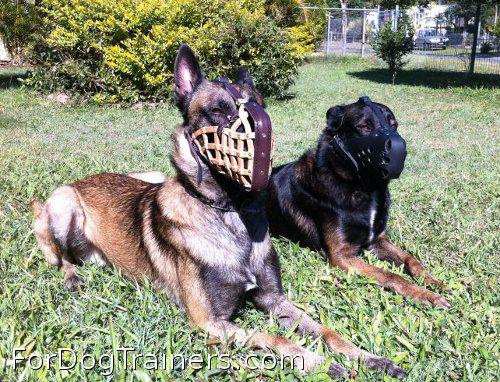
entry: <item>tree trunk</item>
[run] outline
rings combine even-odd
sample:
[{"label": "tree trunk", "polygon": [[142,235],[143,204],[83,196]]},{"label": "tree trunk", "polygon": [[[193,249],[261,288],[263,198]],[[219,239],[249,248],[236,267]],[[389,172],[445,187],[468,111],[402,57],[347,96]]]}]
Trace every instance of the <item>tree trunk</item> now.
[{"label": "tree trunk", "polygon": [[474,23],[473,40],[471,55],[469,70],[469,75],[473,74],[474,72],[475,61],[477,49],[478,36],[481,10],[481,3],[478,1],[476,8]]},{"label": "tree trunk", "polygon": [[344,56],[346,52],[347,38],[347,28],[348,24],[347,11],[348,0],[340,0],[342,11],[342,53]]}]

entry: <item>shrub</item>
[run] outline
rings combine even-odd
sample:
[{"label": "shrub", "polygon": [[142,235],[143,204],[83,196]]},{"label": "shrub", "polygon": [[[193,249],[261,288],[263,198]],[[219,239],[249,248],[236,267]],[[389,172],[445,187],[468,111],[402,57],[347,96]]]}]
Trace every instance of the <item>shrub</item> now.
[{"label": "shrub", "polygon": [[372,43],[372,46],[375,51],[375,55],[387,63],[390,72],[392,75],[392,81],[394,85],[397,72],[403,68],[408,62],[404,60],[404,56],[411,52],[413,49],[413,36],[414,32],[413,27],[407,16],[403,14],[403,16],[399,19],[397,28],[394,31],[390,22],[386,22],[379,31]]},{"label": "shrub", "polygon": [[491,52],[493,48],[491,44],[488,42],[486,42],[482,44],[480,48],[480,53],[483,54],[487,54]]},{"label": "shrub", "polygon": [[[300,0],[267,0],[265,3],[266,14],[270,16],[281,27],[288,28],[295,48],[304,54],[309,54],[313,52],[323,39],[326,31],[325,15],[323,10],[302,9],[298,7],[304,5],[304,1]],[[327,3],[323,0],[309,0],[306,5],[325,7]]]},{"label": "shrub", "polygon": [[182,42],[188,42],[197,54],[208,76],[223,75],[231,76],[240,65],[250,68],[260,92],[281,96],[292,82],[301,58],[300,53],[286,30],[281,29],[265,14],[264,1],[238,0],[229,1],[213,0],[209,2],[193,0],[43,0],[44,25],[48,33],[37,42],[31,56],[35,69],[28,82],[40,90],[51,91],[62,90],[88,94],[98,102],[132,102],[145,99],[158,100],[171,96],[174,60],[178,48]]}]

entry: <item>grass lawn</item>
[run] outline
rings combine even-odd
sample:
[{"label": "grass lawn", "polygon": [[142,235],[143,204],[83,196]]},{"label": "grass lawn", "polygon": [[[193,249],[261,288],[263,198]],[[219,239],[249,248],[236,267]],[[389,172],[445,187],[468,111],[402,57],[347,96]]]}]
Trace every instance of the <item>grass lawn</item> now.
[{"label": "grass lawn", "polygon": [[[499,77],[483,76],[467,81],[456,73],[436,73],[414,69],[399,75],[393,87],[389,75],[375,64],[356,60],[321,60],[304,65],[292,90],[295,96],[285,101],[270,100],[268,109],[276,132],[277,165],[296,158],[307,148],[312,147],[325,124],[325,111],[332,105],[352,102],[364,94],[394,110],[409,151],[404,174],[391,185],[393,203],[389,227],[392,240],[418,257],[438,279],[446,283],[453,290],[445,295],[453,305],[449,311],[423,305],[383,290],[368,279],[329,268],[319,254],[279,239],[273,239],[281,258],[284,287],[288,296],[308,313],[363,348],[393,359],[409,372],[408,381],[490,381],[499,379],[499,222],[500,166]],[[28,370],[25,364],[12,371],[13,348],[24,346],[27,354],[56,352],[58,348],[70,348],[80,355],[88,353],[98,356],[118,352],[118,347],[133,347],[137,353],[200,354],[206,359],[213,352],[230,353],[233,366],[230,373],[204,368],[182,370],[178,363],[173,371],[148,372],[140,359],[135,371],[115,365],[116,380],[250,380],[257,378],[286,381],[301,379],[313,381],[326,379],[323,373],[302,377],[288,370],[255,372],[238,366],[249,350],[233,344],[227,347],[207,341],[207,336],[191,327],[182,312],[148,285],[138,286],[126,280],[115,270],[86,266],[79,269],[87,285],[84,290],[72,294],[63,287],[61,272],[47,264],[34,242],[30,201],[35,198],[45,199],[56,186],[97,172],[157,169],[172,175],[170,134],[182,119],[172,106],[140,110],[86,106],[66,107],[50,104],[33,92],[18,87],[9,79],[22,73],[9,68],[0,70],[0,381],[98,381],[111,379],[100,375],[101,370],[85,371],[80,363],[72,371]],[[320,342],[281,330],[275,320],[246,305],[237,319],[238,325],[287,336],[358,371],[358,381],[391,380],[387,375],[371,372],[341,356],[332,356]],[[365,253],[368,262],[388,268],[386,264]]]}]

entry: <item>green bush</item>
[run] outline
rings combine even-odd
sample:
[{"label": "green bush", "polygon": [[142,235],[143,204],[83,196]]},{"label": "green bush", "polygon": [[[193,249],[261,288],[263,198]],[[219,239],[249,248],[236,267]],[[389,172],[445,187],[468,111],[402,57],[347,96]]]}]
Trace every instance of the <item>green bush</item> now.
[{"label": "green bush", "polygon": [[294,44],[288,31],[277,27],[273,20],[265,14],[264,1],[238,0],[229,1],[217,0],[207,1],[189,0],[43,0],[45,36],[37,41],[31,55],[35,68],[28,83],[43,91],[64,90],[88,95],[98,102],[132,102],[140,100],[160,100],[170,97],[172,88],[173,66],[177,50],[182,42],[187,42],[198,55],[208,77],[223,75],[231,76],[240,65],[250,68],[258,89],[265,94],[282,96],[291,84],[301,59],[299,50]]},{"label": "green bush", "polygon": [[482,44],[480,48],[480,53],[482,54],[486,54],[490,53],[493,49],[493,46],[488,42],[486,42]]},{"label": "green bush", "polygon": [[398,21],[397,29],[393,30],[392,27],[391,22],[386,22],[379,31],[372,43],[372,46],[375,51],[375,55],[387,63],[390,72],[392,75],[392,82],[394,83],[397,72],[403,68],[408,62],[404,60],[404,56],[412,52],[414,45],[413,41],[414,29],[406,14],[404,14]]},{"label": "green bush", "polygon": [[[305,4],[303,0],[267,0],[265,3],[266,14],[270,16],[281,27],[288,28],[295,48],[302,54],[310,54],[317,48],[323,39],[326,31],[325,14],[324,10],[315,10],[299,8]],[[306,5],[324,7],[327,5],[325,0],[309,0]]]}]

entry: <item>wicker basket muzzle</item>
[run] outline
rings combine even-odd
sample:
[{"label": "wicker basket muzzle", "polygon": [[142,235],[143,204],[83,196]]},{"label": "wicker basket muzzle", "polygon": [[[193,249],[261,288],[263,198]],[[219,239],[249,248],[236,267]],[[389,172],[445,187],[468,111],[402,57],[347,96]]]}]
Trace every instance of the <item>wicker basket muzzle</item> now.
[{"label": "wicker basket muzzle", "polygon": [[211,126],[201,128],[192,133],[193,141],[197,147],[199,152],[219,173],[223,174],[237,182],[249,191],[261,191],[266,187],[272,168],[272,160],[274,152],[274,141],[272,134],[270,120],[263,108],[255,103],[242,101],[239,106],[238,117],[232,125],[227,127]]}]

